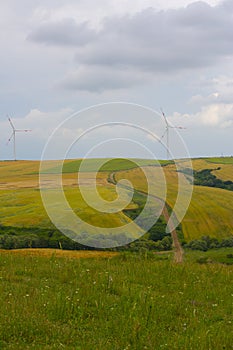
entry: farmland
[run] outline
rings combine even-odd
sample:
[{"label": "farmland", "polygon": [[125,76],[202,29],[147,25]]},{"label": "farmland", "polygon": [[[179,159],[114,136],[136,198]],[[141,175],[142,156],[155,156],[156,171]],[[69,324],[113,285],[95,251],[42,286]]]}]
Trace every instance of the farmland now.
[{"label": "farmland", "polygon": [[[8,240],[8,250],[0,250],[0,301],[1,305],[0,322],[0,349],[39,349],[111,350],[172,349],[183,350],[233,349],[232,319],[233,297],[233,248],[211,249],[205,252],[195,251],[185,248],[183,264],[174,263],[173,253],[169,251],[156,252],[147,250],[146,239],[142,248],[135,252],[93,251],[76,249],[75,245],[69,251],[65,250],[68,243],[58,235],[48,217],[42,203],[39,186],[39,163],[27,161],[0,162],[0,190],[1,204],[0,221],[1,237],[16,238],[21,236],[20,245],[26,238],[30,241],[27,249],[13,249],[12,240]],[[117,198],[115,182],[127,178],[136,190],[133,197],[126,210],[113,213],[100,213],[85,202],[81,191],[84,187],[92,198],[92,192],[89,188],[94,179],[95,159],[87,163],[88,171],[79,173],[81,182],[77,183],[77,168],[81,161],[70,160],[65,162],[63,174],[59,174],[59,169],[56,162],[51,162],[49,169],[41,176],[46,180],[44,191],[56,190],[58,184],[57,177],[61,176],[65,196],[73,211],[84,220],[105,228],[118,227],[130,221],[142,209],[149,183],[158,198],[162,198],[161,169],[168,185],[166,200],[168,210],[170,213],[176,201],[178,185],[178,174],[185,180],[185,174],[177,173],[174,162],[161,162],[162,168],[150,161],[142,161],[139,169],[132,160],[128,161],[116,160],[112,163],[106,163],[97,174],[96,182],[97,190],[101,197],[110,202]],[[220,239],[232,236],[233,228],[232,215],[233,191],[195,185],[191,202],[181,225],[185,240],[190,241],[206,235]],[[222,168],[213,172],[224,180],[231,180],[233,164],[229,160],[224,163],[215,163],[209,159],[195,159],[192,166],[196,170]],[[42,241],[53,232],[49,242],[50,249],[31,249],[31,245],[40,235]],[[163,218],[159,218],[159,226],[150,234],[158,236],[157,228],[165,228]],[[179,237],[183,236],[179,230]]]},{"label": "farmland", "polygon": [[[233,235],[233,218],[231,214],[232,212],[233,200],[233,192],[217,188],[198,186],[194,186],[192,198],[186,214],[182,222],[182,227],[185,239],[188,240],[197,239],[204,235],[209,235],[220,239],[229,236]],[[225,163],[213,163],[211,158],[207,160],[203,159],[192,160],[194,170],[222,168],[213,172],[216,176],[225,180],[231,180],[233,172],[233,163],[232,158]],[[174,207],[178,190],[178,176],[174,165],[168,165],[163,168],[167,183],[167,202],[170,207]],[[135,168],[130,171],[117,172],[117,180],[124,178],[128,179],[133,182],[134,188],[144,191],[148,190],[146,181],[142,181],[142,169]],[[152,183],[154,179],[159,179],[157,168],[151,168],[147,171],[149,174],[149,179]],[[154,181],[154,187],[159,197],[161,185],[159,181]]]},{"label": "farmland", "polygon": [[[18,161],[16,162],[0,162],[0,193],[1,201],[0,224],[6,226],[53,228],[43,206],[39,190],[39,162],[33,161]],[[185,217],[182,222],[182,228],[184,236],[187,241],[207,235],[221,239],[232,235],[233,229],[232,207],[233,203],[233,191],[229,191],[218,188],[214,188],[199,186],[194,186],[192,199]],[[80,173],[80,182],[78,186],[76,169],[80,166],[80,160],[67,160],[64,164],[62,180],[66,197],[71,207],[83,220],[95,225],[106,227],[117,227],[123,225],[131,220],[122,212],[110,214],[100,213],[95,209],[91,208],[84,200],[80,191],[80,186],[84,186],[88,190],[89,184],[95,181],[92,174],[95,169],[96,160],[87,160],[87,167],[90,172]],[[101,197],[108,201],[115,200],[117,196],[114,185],[108,182],[109,175],[114,172],[117,180],[126,179],[130,180],[136,190],[147,192],[147,179],[151,182],[157,195],[161,197],[161,185],[158,173],[161,169],[156,162],[148,160],[116,160],[106,162],[97,175],[97,189]],[[212,171],[216,176],[225,180],[231,180],[233,175],[233,163],[232,158],[193,159],[193,170],[210,169],[220,169]],[[167,182],[167,193],[166,202],[172,208],[176,200],[177,195],[178,177],[175,166],[172,162],[162,161],[162,170]],[[49,170],[45,176],[51,179],[50,186],[57,173],[56,161],[50,163]],[[136,204],[132,201],[128,208],[134,208]],[[143,173],[146,168],[148,179]],[[141,164],[140,169],[136,163]],[[183,163],[185,168],[185,159]]]}]

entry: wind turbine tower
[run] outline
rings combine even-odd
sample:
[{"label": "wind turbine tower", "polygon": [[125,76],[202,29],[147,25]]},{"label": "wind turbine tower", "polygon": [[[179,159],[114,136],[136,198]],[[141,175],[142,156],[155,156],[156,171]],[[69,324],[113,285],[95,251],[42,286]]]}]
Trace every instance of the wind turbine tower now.
[{"label": "wind turbine tower", "polygon": [[164,119],[165,123],[166,126],[165,131],[160,140],[161,141],[166,135],[166,142],[167,156],[167,160],[169,160],[170,156],[170,129],[185,129],[184,127],[178,126],[173,126],[169,123],[165,114],[161,108],[161,112]]},{"label": "wind turbine tower", "polygon": [[17,129],[15,128],[13,123],[9,116],[7,116],[9,122],[11,126],[13,131],[12,132],[12,133],[9,139],[8,140],[7,145],[13,138],[13,149],[14,157],[14,161],[16,161],[16,133],[19,132],[29,132],[32,130],[26,129]]}]

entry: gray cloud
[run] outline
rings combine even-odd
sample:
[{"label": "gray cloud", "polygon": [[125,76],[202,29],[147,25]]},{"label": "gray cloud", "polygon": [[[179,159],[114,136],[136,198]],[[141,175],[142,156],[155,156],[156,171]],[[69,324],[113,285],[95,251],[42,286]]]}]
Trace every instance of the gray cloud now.
[{"label": "gray cloud", "polygon": [[28,40],[34,41],[48,45],[65,46],[78,46],[84,45],[96,38],[96,34],[95,31],[91,30],[86,22],[80,24],[76,23],[74,19],[70,18],[58,22],[54,22],[46,23],[41,27],[37,29],[28,36]]},{"label": "gray cloud", "polygon": [[[230,129],[233,111],[232,106],[233,81],[232,72],[233,40],[233,0],[223,1],[216,7],[210,6],[204,2],[197,2],[187,6],[192,0],[138,0],[134,3],[130,0],[98,0],[98,6],[93,10],[93,0],[34,0],[19,0],[0,1],[0,26],[2,30],[0,74],[1,78],[0,95],[1,99],[0,118],[5,121],[0,126],[0,158],[9,158],[12,154],[12,145],[4,146],[10,130],[5,117],[8,112],[14,118],[22,118],[32,110],[32,117],[16,121],[16,125],[33,129],[33,134],[19,140],[19,146],[25,139],[25,149],[22,153],[22,157],[26,157],[29,150],[32,157],[39,157],[42,145],[49,129],[66,116],[62,114],[57,121],[57,115],[65,106],[75,110],[103,102],[124,100],[150,106],[156,109],[162,106],[167,114],[173,115],[174,110],[180,113],[179,121],[174,118],[174,124],[187,126],[187,130],[182,133],[191,149],[192,153],[197,155],[216,154],[221,151],[230,155],[232,148],[232,129]],[[211,127],[202,123],[199,116],[213,116],[216,111],[216,126]],[[28,149],[29,138],[35,136],[39,127],[38,144]],[[204,0],[212,5],[221,1],[215,0]],[[45,118],[34,110],[45,111]],[[198,136],[203,134],[203,142]],[[183,5],[187,8],[177,8]]]},{"label": "gray cloud", "polygon": [[[192,69],[200,69],[211,66],[220,62],[225,58],[233,55],[233,28],[232,1],[226,1],[213,7],[204,2],[200,1],[189,5],[185,8],[159,11],[149,8],[131,16],[129,15],[107,18],[103,21],[101,30],[95,31],[89,28],[88,23],[77,24],[74,20],[68,20],[61,22],[46,23],[28,36],[31,40],[50,45],[75,46],[75,56],[76,64],[87,67],[85,71],[90,72],[96,77],[92,79],[86,78],[82,73],[77,74],[77,68],[70,77],[70,83],[67,76],[65,86],[71,88],[88,90],[88,81],[90,83],[89,90],[93,90],[98,76],[100,85],[103,80],[99,72],[101,67],[103,78],[107,76],[106,87],[110,89],[112,79],[112,87],[120,86],[122,81],[122,88],[126,85],[125,78],[121,79],[123,69],[137,70],[142,81],[147,78],[148,73],[170,74]],[[131,74],[129,78],[128,86],[136,85],[140,81]],[[108,67],[112,69],[111,79],[109,78]],[[75,75],[78,80],[75,84]]]},{"label": "gray cloud", "polygon": [[[157,11],[151,8],[143,11],[133,16],[126,15],[122,17],[108,18],[104,20],[102,30],[97,33],[89,28],[87,23],[77,24],[73,19],[68,19],[61,22],[47,23],[39,28],[29,36],[30,39],[48,44],[71,45],[79,45],[91,41],[90,45],[78,54],[78,59],[88,63],[108,64],[131,63],[150,65],[154,59],[159,63],[163,60],[171,62],[172,58],[180,62],[182,67],[185,60],[187,66],[194,65],[186,58],[191,58],[195,54],[194,58],[199,64],[206,59],[202,57],[208,55],[209,60],[213,53],[223,55],[230,52],[232,55],[233,49],[232,41],[233,39],[233,17],[229,7],[233,8],[232,2],[226,1],[219,5],[211,8],[207,3],[199,1],[178,10]],[[166,53],[172,54],[171,58],[166,60]]]},{"label": "gray cloud", "polygon": [[84,49],[80,49],[77,56],[78,60],[89,64],[93,63],[115,65],[123,64],[130,65],[135,65],[144,69],[157,70],[173,70],[197,67],[204,67],[214,63],[221,57],[226,55],[233,54],[233,19],[232,14],[223,6],[213,7],[201,2],[190,5],[184,9],[157,12],[153,9],[146,10],[132,17],[127,16],[120,18],[106,20],[102,31],[95,42]]},{"label": "gray cloud", "polygon": [[94,92],[102,92],[106,90],[125,89],[141,83],[144,81],[150,81],[150,74],[146,74],[145,72],[138,72],[132,69],[125,70],[118,68],[117,70],[110,67],[100,66],[93,66],[95,65],[87,66],[85,65],[80,67],[75,71],[68,74],[59,84],[62,87],[69,90],[80,90]]}]

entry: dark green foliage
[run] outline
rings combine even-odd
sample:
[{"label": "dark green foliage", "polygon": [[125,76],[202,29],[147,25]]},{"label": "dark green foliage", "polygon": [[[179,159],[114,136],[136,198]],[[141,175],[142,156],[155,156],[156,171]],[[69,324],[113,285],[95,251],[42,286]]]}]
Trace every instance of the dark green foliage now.
[{"label": "dark green foliage", "polygon": [[[135,242],[131,243],[127,248],[131,250],[138,250],[142,247],[150,250],[154,249],[159,251],[168,250],[172,250],[172,241],[170,233],[166,233],[166,227],[167,225],[162,215],[153,226],[149,229],[147,234],[143,237]],[[145,198],[146,197],[135,191],[134,195],[133,200],[138,206],[138,207],[134,209],[124,210],[124,214],[134,220],[139,216],[144,206],[145,202]],[[147,225],[150,219],[153,223],[154,218],[153,213],[149,217],[145,219]],[[143,229],[145,222],[137,222]]]},{"label": "dark green foliage", "polygon": [[0,225],[0,249],[9,249],[32,248],[54,248],[72,250],[76,250],[85,249],[86,247],[74,241],[60,233],[58,230],[35,228],[6,227]]},{"label": "dark green foliage", "polygon": [[207,251],[211,249],[214,249],[228,247],[233,247],[233,237],[231,238],[221,240],[221,241],[216,238],[214,238],[207,236],[203,236],[201,239],[197,240],[193,240],[183,246],[186,248],[188,248],[194,250]]},{"label": "dark green foliage", "polygon": [[149,251],[154,251],[152,250],[159,251],[168,251],[172,249],[172,238],[169,236],[167,236],[162,239],[155,242],[155,241],[142,237],[142,238],[135,241],[125,246],[120,249],[119,248],[116,250],[125,250],[137,252],[142,250]]},{"label": "dark green foliage", "polygon": [[[213,174],[212,175],[212,171],[220,170],[222,168],[218,167],[217,169],[204,169],[200,171],[193,171],[194,179],[194,185],[205,186],[219,188],[228,190],[233,191],[233,182],[229,180],[228,181],[224,181],[218,178]],[[190,175],[190,169],[184,169],[182,172],[187,175]]]}]

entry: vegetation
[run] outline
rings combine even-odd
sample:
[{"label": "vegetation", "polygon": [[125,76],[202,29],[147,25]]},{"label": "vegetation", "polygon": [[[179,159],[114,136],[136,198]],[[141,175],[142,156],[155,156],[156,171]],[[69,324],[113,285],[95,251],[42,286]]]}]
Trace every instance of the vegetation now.
[{"label": "vegetation", "polygon": [[219,240],[216,238],[211,237],[207,236],[203,236],[201,239],[197,240],[193,240],[186,244],[184,244],[185,249],[186,248],[189,248],[193,250],[207,251],[211,249],[230,247],[233,247],[233,237],[224,239],[223,240]]},{"label": "vegetation", "polygon": [[217,263],[227,265],[233,265],[233,248],[227,247],[223,247],[225,248],[211,249],[210,249],[204,252],[201,252],[197,250],[188,250],[188,248],[185,252],[186,259],[189,261],[196,262],[200,264],[213,264]]},{"label": "vegetation", "polygon": [[224,181],[216,177],[218,176],[215,175],[211,173],[215,170],[221,170],[220,166],[219,168],[215,169],[204,169],[200,171],[194,171],[194,184],[197,185],[203,186],[214,187],[228,190],[233,191],[233,181],[230,180]]},{"label": "vegetation", "polygon": [[170,255],[140,254],[121,254],[115,258],[72,259],[57,257],[29,256],[4,253],[0,254],[0,295],[1,303],[0,324],[0,348],[17,350],[32,349],[44,350],[53,349],[117,350],[124,349],[134,350],[175,349],[196,349],[200,350],[213,349],[231,349],[233,341],[232,327],[233,267],[214,263],[200,264],[195,262],[198,257],[196,252],[187,253],[186,261],[183,266],[171,264]]},{"label": "vegetation", "polygon": [[[1,305],[0,322],[0,349],[39,349],[113,350],[196,349],[200,350],[213,349],[232,349],[233,340],[232,329],[233,320],[232,311],[233,289],[233,223],[232,215],[233,193],[220,188],[195,186],[192,200],[186,216],[178,230],[178,236],[185,249],[183,264],[174,264],[171,249],[172,241],[170,235],[165,234],[165,223],[162,216],[144,237],[124,247],[116,248],[118,252],[94,251],[80,251],[86,248],[62,235],[49,221],[41,202],[38,183],[38,162],[1,162],[0,167],[0,193],[2,205],[0,215],[0,249],[9,249],[0,251],[0,301]],[[136,190],[147,192],[147,180],[143,174],[143,169],[136,168],[117,159],[115,165],[110,163],[97,176],[97,187],[101,196],[107,200],[114,200],[116,196],[115,187],[106,181],[116,165],[124,170],[115,174],[115,179],[128,178],[136,189],[132,202],[123,212],[104,217],[85,204],[81,197],[79,188],[73,183],[77,169],[77,162],[67,161],[63,179],[65,195],[72,209],[84,219],[99,224],[116,226],[135,218],[143,208],[146,197]],[[167,202],[170,211],[176,201],[177,191],[177,172],[173,163],[162,168],[168,184]],[[232,181],[232,164],[221,165],[221,170],[206,172],[224,181]],[[158,175],[158,167],[146,163],[151,179],[159,197],[161,185]],[[205,169],[211,169],[213,165],[204,159],[194,161],[194,170],[199,172]],[[84,184],[88,189],[89,173],[83,173]],[[109,228],[108,240],[115,240]],[[99,234],[98,241],[107,239]],[[50,169],[57,168],[55,162]],[[49,247],[46,251],[38,248]],[[24,247],[28,249],[12,249]]]}]

